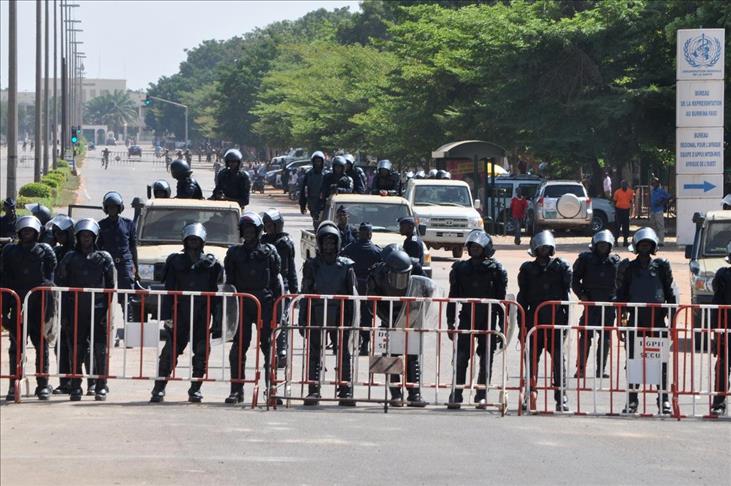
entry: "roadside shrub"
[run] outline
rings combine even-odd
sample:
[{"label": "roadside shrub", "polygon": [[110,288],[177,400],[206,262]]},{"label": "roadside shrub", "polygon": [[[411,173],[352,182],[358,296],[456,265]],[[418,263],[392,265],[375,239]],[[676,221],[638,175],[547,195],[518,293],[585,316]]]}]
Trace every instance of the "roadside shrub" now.
[{"label": "roadside shrub", "polygon": [[19,191],[19,196],[25,196],[31,198],[48,198],[52,196],[52,189],[47,185],[43,183],[34,183],[29,183],[21,187]]}]

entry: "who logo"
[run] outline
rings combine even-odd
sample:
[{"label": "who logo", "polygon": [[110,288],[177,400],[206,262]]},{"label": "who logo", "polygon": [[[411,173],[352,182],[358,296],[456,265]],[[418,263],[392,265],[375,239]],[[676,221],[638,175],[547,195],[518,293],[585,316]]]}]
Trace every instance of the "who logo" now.
[{"label": "who logo", "polygon": [[699,36],[689,38],[683,45],[683,52],[685,59],[690,66],[698,68],[709,67],[713,67],[719,60],[722,52],[720,39],[714,37],[710,37],[704,33]]}]

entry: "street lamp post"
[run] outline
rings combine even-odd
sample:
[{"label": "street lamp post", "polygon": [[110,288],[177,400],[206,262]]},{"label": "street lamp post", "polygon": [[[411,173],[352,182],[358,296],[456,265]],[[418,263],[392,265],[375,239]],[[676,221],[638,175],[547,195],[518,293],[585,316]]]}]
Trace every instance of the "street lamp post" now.
[{"label": "street lamp post", "polygon": [[188,147],[188,106],[180,103],[165,99],[149,95],[146,96],[150,99],[155,100],[166,103],[176,106],[184,108],[185,118],[185,146]]}]

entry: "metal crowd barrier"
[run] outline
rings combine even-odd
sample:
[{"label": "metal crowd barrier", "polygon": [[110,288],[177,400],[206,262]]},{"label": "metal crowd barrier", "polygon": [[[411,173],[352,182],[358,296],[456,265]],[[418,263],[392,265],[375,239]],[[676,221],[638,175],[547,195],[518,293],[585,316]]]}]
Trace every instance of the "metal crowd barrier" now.
[{"label": "metal crowd barrier", "polygon": [[[10,289],[0,288],[0,309],[2,309],[2,315],[0,324],[0,352],[5,350],[5,346],[10,346],[11,332],[16,336],[21,336],[23,331],[21,312],[16,312],[12,320],[8,314],[9,307],[14,304],[16,309],[21,308],[21,302],[17,293]],[[22,374],[22,366],[21,353],[16,354],[15,372],[12,373],[9,365],[6,371],[2,365],[2,359],[0,356],[0,379],[6,379],[14,381],[14,394],[16,403],[20,403],[20,385]],[[4,330],[8,330],[7,337],[3,338]]]},{"label": "metal crowd barrier", "polygon": [[[129,380],[152,380],[217,382],[253,384],[251,407],[257,406],[262,363],[258,336],[262,329],[261,304],[255,296],[246,293],[149,290],[75,288],[61,287],[37,287],[27,294],[23,302],[22,332],[24,337],[28,336],[29,326],[41,325],[41,344],[45,340],[56,349],[56,359],[47,373],[37,373],[20,365],[22,378],[36,377],[82,379]],[[234,345],[239,347],[239,356],[243,356],[244,334],[242,329],[236,342],[232,341],[237,328],[241,329],[245,318],[243,310],[247,301],[256,308],[255,330],[248,355],[253,361],[253,372],[249,377],[231,378],[228,355]],[[179,321],[188,325],[189,343],[168,377],[158,376],[158,366],[160,357],[162,334],[173,340],[171,359],[175,365]],[[107,334],[103,340],[105,373],[96,373],[95,356],[90,352],[89,368],[93,373],[78,373],[76,359],[79,345],[92,345],[97,340],[95,334],[103,331]],[[193,377],[195,310],[203,307],[205,318],[205,369],[202,377]],[[43,315],[47,306],[56,306],[52,318],[41,323],[29,322],[28,301],[34,294],[39,294]],[[125,340],[123,348],[112,347],[113,307],[117,300],[121,304]],[[62,343],[60,337],[60,327],[64,325],[68,338],[71,372],[60,373],[58,359]],[[82,296],[89,296],[89,320],[79,317],[84,310],[79,302]],[[18,351],[21,365],[28,359],[29,348],[20,342]],[[163,297],[172,298],[172,315],[163,315]],[[212,323],[220,320],[221,338],[212,338]],[[89,333],[88,342],[79,343],[78,335],[87,324]],[[187,316],[178,316],[179,305],[187,305],[189,312]],[[95,311],[94,304],[103,302],[105,307],[103,314]],[[162,333],[163,326],[167,326],[170,332]],[[103,327],[95,325],[104,318]],[[215,313],[217,298],[220,312]],[[211,355],[214,350],[218,351],[215,357]],[[177,369],[188,367],[186,372]]]},{"label": "metal crowd barrier", "polygon": [[[522,316],[522,309],[515,302],[486,299],[464,299],[300,294],[282,296],[276,301],[272,326],[272,357],[276,356],[277,341],[281,334],[287,335],[287,365],[280,368],[274,357],[271,369],[269,404],[274,407],[280,402],[289,407],[293,401],[305,400],[310,385],[320,385],[322,402],[339,402],[338,387],[350,386],[355,402],[387,404],[391,402],[388,388],[398,389],[404,401],[411,390],[420,388],[422,397],[431,405],[449,405],[449,396],[459,389],[463,391],[463,406],[469,405],[470,398],[482,390],[486,396],[481,408],[495,408],[503,415],[508,409],[508,390],[521,391],[520,383],[509,388],[506,357],[510,337]],[[475,323],[475,312],[471,312],[471,328],[449,331],[444,316],[447,303],[456,303],[458,314],[461,306],[487,306],[487,322],[491,322],[493,313],[500,309],[507,324],[502,331],[485,326],[481,329]],[[469,362],[465,383],[458,385],[456,377],[457,343],[460,335],[469,335]],[[409,381],[409,360],[417,360],[421,371],[418,381]],[[367,356],[359,356],[359,337],[367,335],[371,344]],[[346,321],[346,308],[348,304],[361,312],[369,312],[370,316],[362,320],[357,312]],[[475,352],[481,340],[486,348],[486,357],[480,365],[476,365],[477,356]],[[316,380],[310,378],[310,368],[314,362],[319,363],[320,373]],[[378,305],[387,307],[387,319],[377,318]],[[486,385],[479,384],[475,374],[479,375],[480,367],[484,367]],[[349,381],[343,375],[344,365],[349,364],[352,376]],[[324,348],[317,361],[309,358],[320,347]],[[328,334],[332,339],[331,356],[325,344]],[[285,311],[283,321],[277,322],[280,308]],[[323,309],[330,307],[330,312],[315,312],[318,306]],[[386,375],[397,375],[398,381],[391,381]],[[393,373],[383,371],[390,366],[397,370]],[[489,358],[491,348],[496,353]]]}]

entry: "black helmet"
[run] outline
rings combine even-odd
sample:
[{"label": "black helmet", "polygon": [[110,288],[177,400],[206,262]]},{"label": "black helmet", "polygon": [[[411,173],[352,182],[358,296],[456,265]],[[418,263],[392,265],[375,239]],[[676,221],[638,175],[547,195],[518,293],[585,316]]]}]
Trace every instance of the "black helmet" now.
[{"label": "black helmet", "polygon": [[635,232],[632,238],[632,243],[629,248],[629,250],[636,254],[638,253],[638,246],[640,242],[645,241],[649,241],[652,243],[652,247],[651,254],[655,254],[659,241],[658,237],[656,233],[652,228],[648,227],[644,227],[639,230]]},{"label": "black helmet", "polygon": [[555,239],[551,231],[547,230],[543,230],[532,237],[530,243],[530,247],[529,254],[532,256],[536,256],[536,252],[538,248],[545,246],[551,247],[550,255],[552,256],[555,252],[556,246]]},{"label": "black helmet", "polygon": [[335,223],[331,221],[328,220],[321,222],[317,229],[316,235],[317,247],[318,251],[322,251],[322,242],[325,237],[332,236],[336,238],[337,242],[336,244],[337,252],[339,252],[341,247],[341,239],[340,232]]},{"label": "black helmet", "polygon": [[324,164],[325,158],[325,156],[323,152],[321,151],[315,151],[311,156],[311,158],[310,159],[314,166],[314,161],[316,158],[320,158]]},{"label": "black helmet", "polygon": [[36,217],[40,221],[42,226],[52,219],[52,214],[50,210],[46,207],[37,202],[33,204],[27,204],[26,209],[30,211],[32,215]]},{"label": "black helmet", "polygon": [[99,233],[100,229],[98,223],[94,219],[90,218],[83,218],[77,222],[74,226],[74,234],[77,235],[83,231],[88,231],[92,233],[95,241]]},{"label": "black helmet", "polygon": [[470,244],[477,244],[483,248],[483,255],[488,258],[493,256],[495,252],[492,239],[484,230],[477,229],[473,229],[468,235],[465,242],[465,247],[469,249]]},{"label": "black helmet", "polygon": [[40,236],[42,225],[36,216],[23,216],[17,220],[15,226],[15,230],[18,235],[22,229],[31,228],[36,232],[36,237]]},{"label": "black helmet", "polygon": [[279,211],[275,208],[271,208],[261,213],[261,217],[264,223],[271,222],[274,224],[276,233],[282,233],[283,229],[284,222],[283,217]]},{"label": "black helmet", "polygon": [[238,163],[240,164],[243,160],[243,157],[241,153],[238,149],[229,149],[224,156],[224,163],[228,164],[229,162]]},{"label": "black helmet", "polygon": [[615,243],[615,239],[613,235],[610,230],[605,229],[598,232],[592,237],[592,240],[589,248],[593,251],[596,251],[598,244],[602,242],[608,243],[610,246],[610,251]]},{"label": "black helmet", "polygon": [[336,156],[332,159],[332,166],[333,170],[337,167],[342,167],[344,171],[347,163],[346,159],[343,156],[340,155]]},{"label": "black helmet", "polygon": [[437,169],[431,169],[428,174],[428,178],[433,179],[435,179],[436,178],[438,173]]},{"label": "black helmet", "polygon": [[390,160],[384,159],[385,160],[380,160],[377,165],[377,170],[385,169],[386,170],[390,172],[392,169],[392,164]]},{"label": "black helmet", "polygon": [[156,180],[152,185],[152,192],[155,198],[171,198],[171,188],[167,181],[163,180]]},{"label": "black helmet", "polygon": [[119,207],[119,211],[120,213],[124,210],[124,206],[122,196],[118,192],[112,191],[105,194],[103,198],[102,204],[104,212],[107,213],[107,207],[111,205],[115,205]]},{"label": "black helmet", "polygon": [[420,170],[416,172],[414,176],[415,179],[425,179],[426,177],[426,173],[423,171],[425,170]]},{"label": "black helmet", "polygon": [[405,251],[399,249],[392,252],[390,252],[384,260],[388,271],[387,280],[392,287],[398,289],[406,289],[413,266],[411,258]]},{"label": "black helmet", "polygon": [[410,170],[405,173],[405,177],[406,179],[410,179],[414,178],[415,175],[413,171]]},{"label": "black helmet", "polygon": [[170,166],[170,172],[172,176],[176,179],[182,179],[191,175],[193,171],[192,170],[187,162],[181,159],[177,159],[172,162]]},{"label": "black helmet", "polygon": [[16,202],[13,198],[9,197],[3,201],[3,205],[5,209],[15,209],[16,207]]},{"label": "black helmet", "polygon": [[345,159],[346,163],[347,164],[354,165],[355,161],[355,157],[351,154],[350,153],[346,153],[343,157]]},{"label": "black helmet", "polygon": [[200,222],[197,222],[186,225],[183,229],[182,232],[182,240],[184,243],[186,239],[190,237],[196,237],[200,239],[205,244],[207,236],[207,232],[204,226]]},{"label": "black helmet", "polygon": [[392,243],[390,244],[385,246],[382,250],[381,257],[383,261],[387,260],[386,259],[392,252],[397,251],[403,251],[402,247],[398,244],[396,243]]},{"label": "black helmet", "polygon": [[240,234],[243,238],[243,229],[245,225],[253,225],[257,232],[257,240],[259,237],[263,229],[263,222],[260,216],[256,213],[252,211],[245,211],[242,215],[239,221],[239,228]]},{"label": "black helmet", "polygon": [[52,229],[54,227],[61,231],[67,231],[74,227],[74,222],[71,218],[64,214],[58,214],[49,221]]},{"label": "black helmet", "polygon": [[448,171],[444,170],[438,170],[436,174],[436,179],[441,179],[445,180],[447,179],[451,179],[451,175]]}]

